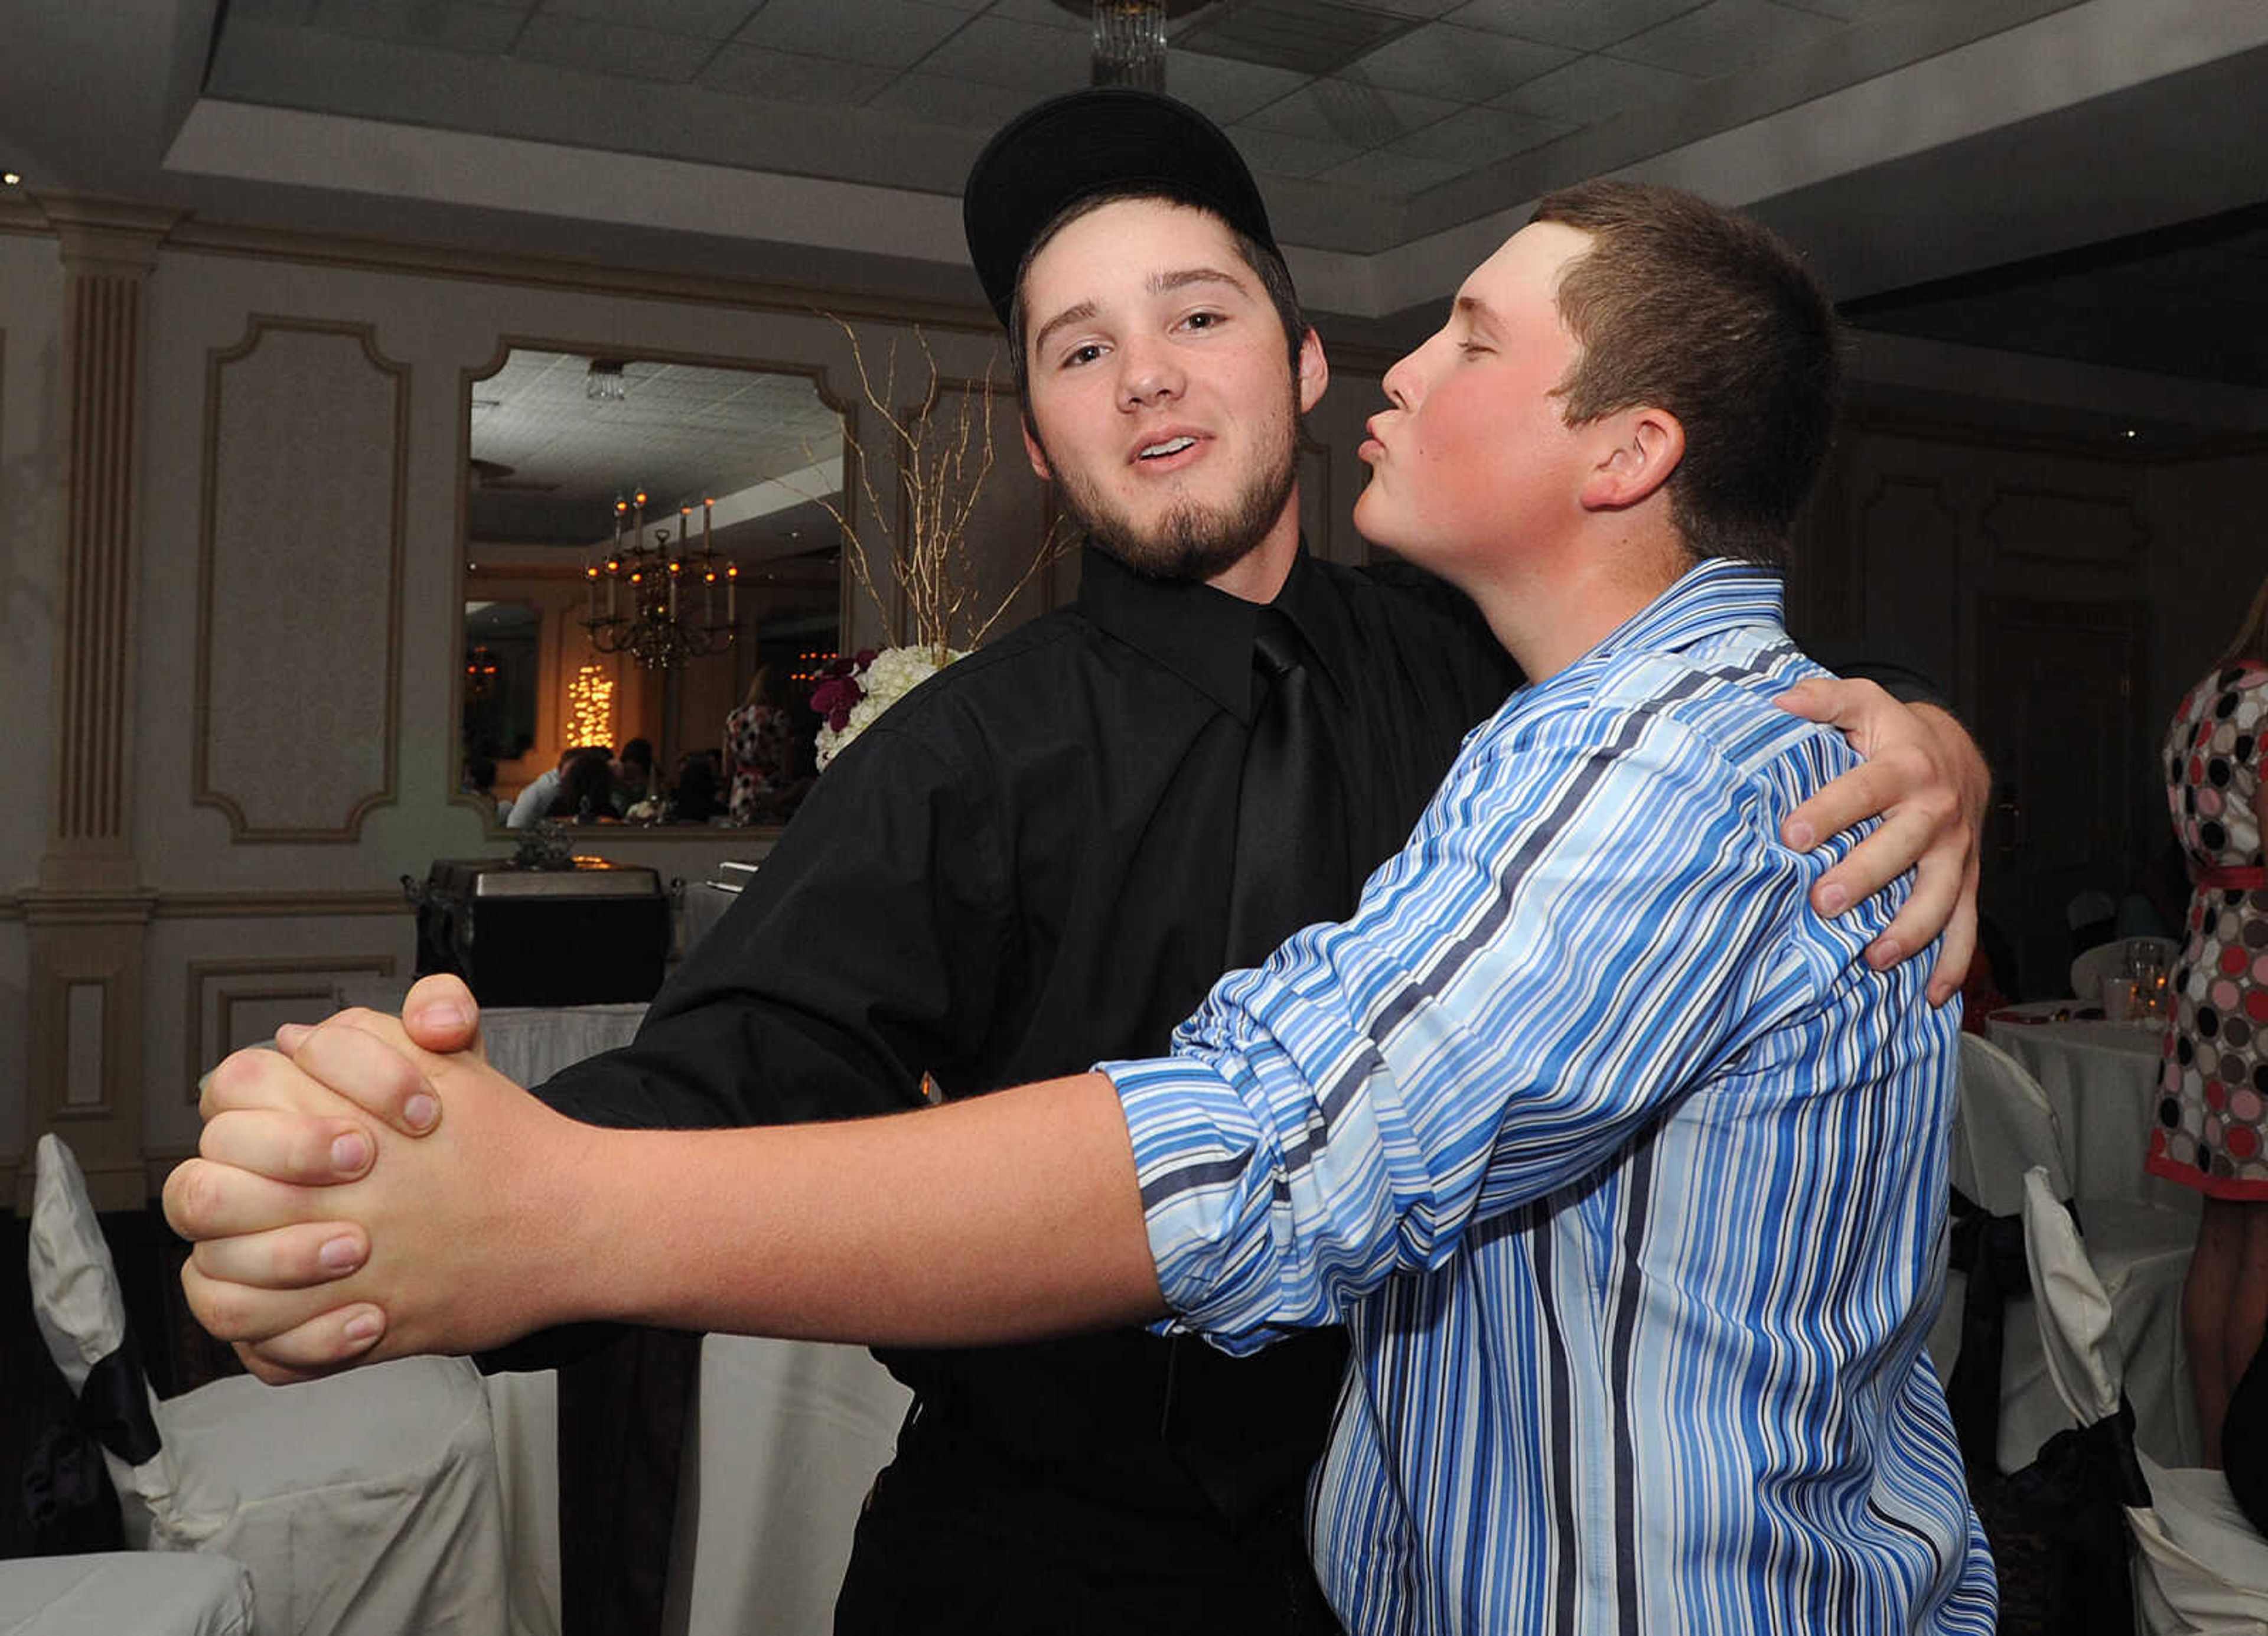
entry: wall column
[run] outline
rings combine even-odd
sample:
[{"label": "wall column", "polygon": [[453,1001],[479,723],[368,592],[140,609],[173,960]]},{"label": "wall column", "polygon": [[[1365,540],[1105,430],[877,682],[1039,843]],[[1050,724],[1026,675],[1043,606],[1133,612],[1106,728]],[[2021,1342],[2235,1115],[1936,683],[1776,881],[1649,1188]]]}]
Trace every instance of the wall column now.
[{"label": "wall column", "polygon": [[144,943],[155,895],[143,885],[133,840],[136,594],[141,571],[139,488],[143,435],[146,287],[158,246],[181,213],[98,198],[46,193],[33,195],[56,230],[66,271],[65,371],[69,442],[62,605],[53,697],[56,728],[48,836],[35,888],[26,895],[29,967],[26,1162],[16,1189],[18,1210],[29,1207],[32,1147],[50,1129],[73,1146],[99,1209],[139,1208],[148,1192],[142,1145]]}]

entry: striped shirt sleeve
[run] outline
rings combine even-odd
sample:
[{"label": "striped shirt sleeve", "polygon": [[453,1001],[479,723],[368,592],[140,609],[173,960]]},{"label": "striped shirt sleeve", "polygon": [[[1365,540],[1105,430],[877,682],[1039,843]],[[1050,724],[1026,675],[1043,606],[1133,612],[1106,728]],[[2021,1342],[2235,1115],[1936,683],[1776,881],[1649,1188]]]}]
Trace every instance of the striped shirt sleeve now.
[{"label": "striped shirt sleeve", "polygon": [[1779,844],[1766,790],[1688,726],[1653,708],[1612,711],[1572,703],[1475,736],[1405,849],[1374,876],[1348,923],[1302,931],[1262,968],[1223,978],[1161,1061],[1108,1065],[1130,1127],[1153,1258],[1177,1326],[1203,1331],[1230,1351],[1254,1350],[1283,1328],[1341,1322],[1347,1304],[1395,1273],[1440,1266],[1470,1225],[1575,1181],[1611,1160],[1649,1120],[1764,1028],[1816,999],[1830,957],[1808,933],[1803,894],[1822,865]]}]

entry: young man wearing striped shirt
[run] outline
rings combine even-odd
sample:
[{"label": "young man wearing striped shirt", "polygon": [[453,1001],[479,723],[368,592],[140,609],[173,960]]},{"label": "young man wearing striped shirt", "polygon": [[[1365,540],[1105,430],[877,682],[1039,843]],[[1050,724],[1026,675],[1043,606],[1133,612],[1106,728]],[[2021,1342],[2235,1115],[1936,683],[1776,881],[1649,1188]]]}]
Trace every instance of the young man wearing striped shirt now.
[{"label": "young man wearing striped shirt", "polygon": [[[243,1099],[167,1187],[175,1223],[205,1242],[192,1298],[273,1377],[350,1359],[484,1345],[534,1325],[587,1316],[917,1345],[1019,1338],[1160,1315],[1241,1351],[1300,1326],[1345,1322],[1355,1355],[1311,1511],[1316,1564],[1335,1610],[1353,1632],[1992,1629],[1992,1574],[1923,1340],[1940,1293],[1954,1019],[1927,1007],[1918,962],[1875,972],[1860,958],[1901,890],[1828,923],[1808,910],[1806,890],[1848,841],[1808,855],[1781,843],[1780,820],[1854,758],[1845,742],[1771,702],[1813,669],[1785,637],[1775,567],[1825,448],[1837,378],[1832,309],[1798,264],[1756,227],[1683,195],[1598,183],[1558,195],[1467,282],[1443,330],[1389,372],[1357,522],[1470,593],[1532,682],[1471,735],[1406,849],[1373,878],[1347,922],[1300,932],[1262,968],[1226,976],[1177,1035],[1174,1054],[901,1117],[771,1131],[621,1132],[570,1125],[464,1060],[416,1056],[373,1019],[329,1025],[233,1076]],[[367,1180],[306,1195],[223,1167],[313,1175],[338,1121],[260,1111],[297,1096],[299,1079],[436,1091],[448,1116],[415,1144],[381,1129]],[[370,1264],[337,1285],[306,1291],[313,1245],[343,1218],[368,1234]],[[384,1313],[365,1334],[312,1315],[350,1297]]]}]

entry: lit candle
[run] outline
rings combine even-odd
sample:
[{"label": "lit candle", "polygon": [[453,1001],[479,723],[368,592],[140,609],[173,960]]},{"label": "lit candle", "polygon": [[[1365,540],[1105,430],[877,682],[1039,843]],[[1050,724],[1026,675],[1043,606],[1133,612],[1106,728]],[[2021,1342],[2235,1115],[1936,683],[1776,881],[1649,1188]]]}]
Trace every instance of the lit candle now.
[{"label": "lit candle", "polygon": [[737,580],[739,574],[738,564],[728,564],[726,573],[728,626],[737,626],[736,598]]},{"label": "lit candle", "polygon": [[598,588],[599,569],[595,565],[586,567],[586,580],[588,590],[588,623],[594,624],[598,622]]}]

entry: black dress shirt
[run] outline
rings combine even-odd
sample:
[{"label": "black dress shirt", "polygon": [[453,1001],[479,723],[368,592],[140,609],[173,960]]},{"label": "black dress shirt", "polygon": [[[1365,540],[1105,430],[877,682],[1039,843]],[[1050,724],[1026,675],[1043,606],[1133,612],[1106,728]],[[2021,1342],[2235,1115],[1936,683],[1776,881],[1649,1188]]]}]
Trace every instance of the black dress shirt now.
[{"label": "black dress shirt", "polygon": [[[900,700],[831,764],[739,900],[663,988],[633,1044],[569,1068],[538,1090],[550,1105],[589,1123],[622,1126],[737,1126],[857,1116],[919,1105],[925,1075],[951,1098],[1084,1070],[1099,1058],[1157,1054],[1224,969],[1240,778],[1253,712],[1255,606],[1202,586],[1148,581],[1090,549],[1075,605],[1022,626]],[[1102,1507],[1227,1517],[1294,1495],[1323,1444],[1342,1353],[1336,1335],[1232,1361],[1200,1344],[1132,1330],[1025,1346],[885,1354],[885,1360],[956,1434]],[[1353,571],[1301,552],[1277,601],[1309,647],[1347,786],[1348,869],[1314,881],[1297,918],[1270,936],[1348,913],[1368,872],[1400,847],[1470,727],[1503,702],[1518,674],[1468,601],[1429,578],[1399,566]]]}]

